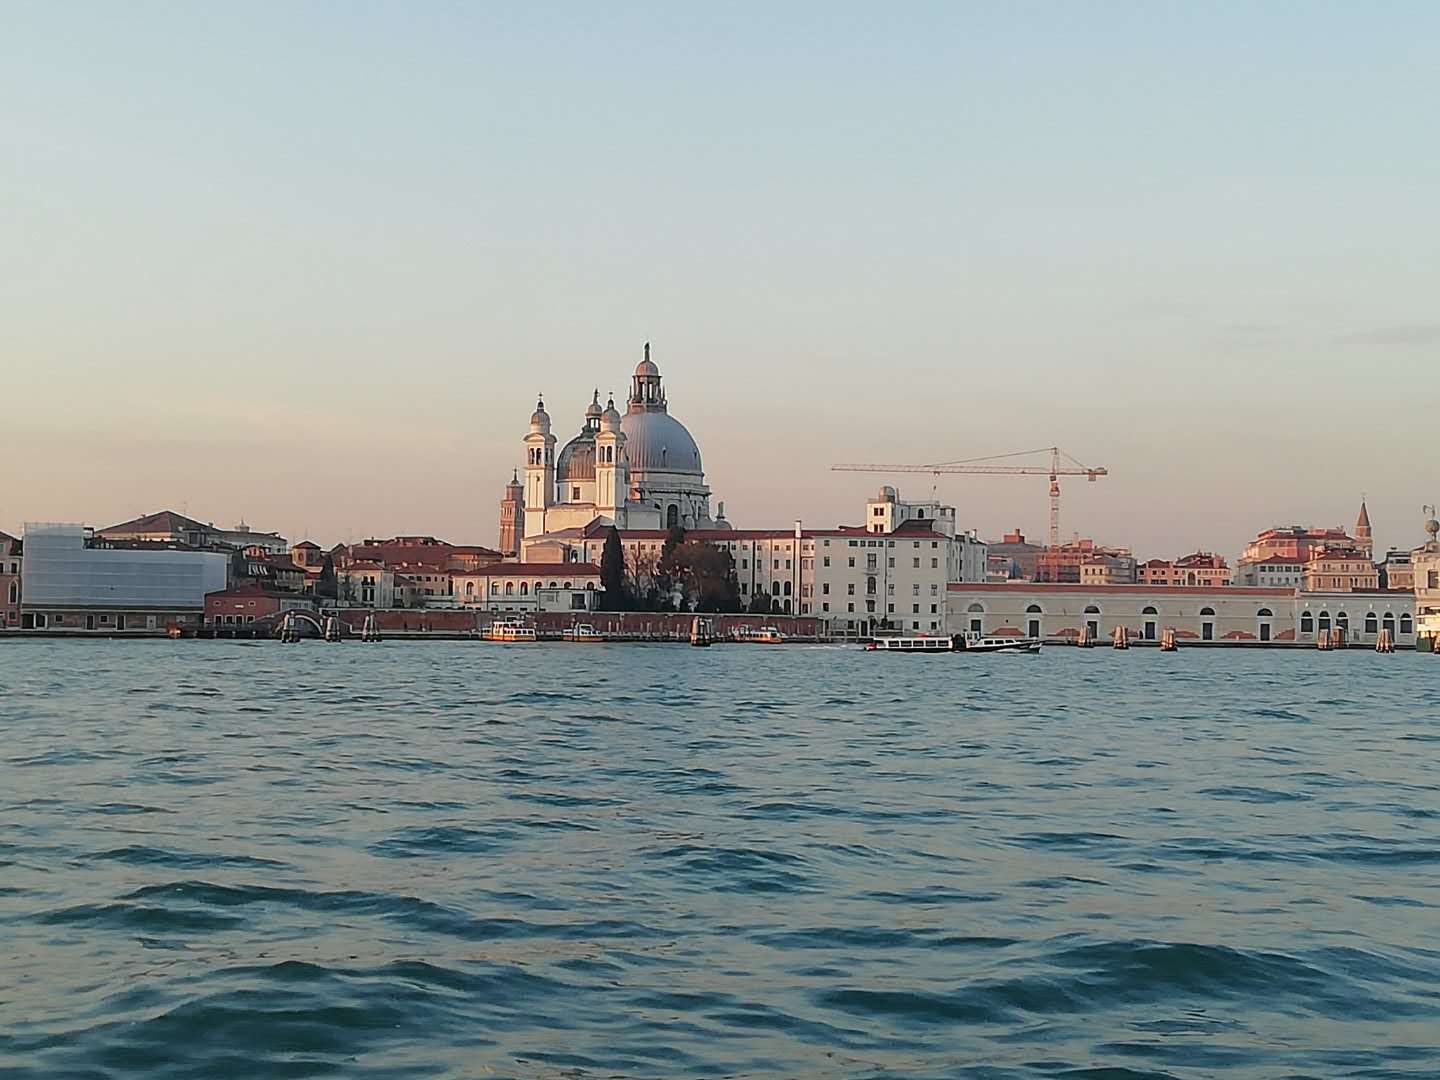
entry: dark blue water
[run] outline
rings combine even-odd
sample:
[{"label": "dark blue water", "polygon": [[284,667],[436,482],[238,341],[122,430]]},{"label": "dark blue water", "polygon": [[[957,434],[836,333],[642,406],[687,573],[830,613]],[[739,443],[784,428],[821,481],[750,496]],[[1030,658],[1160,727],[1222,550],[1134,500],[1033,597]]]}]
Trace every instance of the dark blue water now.
[{"label": "dark blue water", "polygon": [[0,1077],[1207,1077],[1440,1077],[1440,659],[1406,655],[1050,649],[1041,657],[883,657],[832,648],[303,644],[0,642]]}]

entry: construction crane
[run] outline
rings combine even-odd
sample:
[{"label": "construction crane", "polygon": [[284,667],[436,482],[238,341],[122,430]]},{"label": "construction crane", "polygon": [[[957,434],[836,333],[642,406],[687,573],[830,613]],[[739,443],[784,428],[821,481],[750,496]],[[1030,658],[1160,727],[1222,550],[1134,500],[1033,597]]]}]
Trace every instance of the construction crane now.
[{"label": "construction crane", "polygon": [[[1049,475],[1049,545],[1052,551],[1060,547],[1059,510],[1060,491],[1059,476],[1084,476],[1090,482],[1108,474],[1107,468],[1086,466],[1056,446],[1032,450],[938,463],[914,465],[852,464],[833,465],[831,471],[898,473],[960,474],[999,475]],[[1014,458],[1031,456],[1049,453],[1049,467],[984,464]],[[1062,466],[1062,458],[1071,464]]]}]

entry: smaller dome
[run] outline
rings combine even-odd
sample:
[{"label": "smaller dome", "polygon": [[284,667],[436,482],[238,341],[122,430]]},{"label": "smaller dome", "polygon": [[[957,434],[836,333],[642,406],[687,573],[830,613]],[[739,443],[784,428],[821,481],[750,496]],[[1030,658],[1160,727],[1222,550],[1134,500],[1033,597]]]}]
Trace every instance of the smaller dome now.
[{"label": "smaller dome", "polygon": [[596,390],[591,404],[587,407],[585,415],[586,419],[599,418],[602,414],[602,409],[599,402],[598,394],[598,390]]},{"label": "smaller dome", "polygon": [[536,411],[532,414],[531,421],[532,425],[549,424],[549,418],[544,406],[543,398],[537,401]]},{"label": "smaller dome", "polygon": [[635,370],[634,375],[642,377],[659,377],[659,368],[647,357],[638,364]]},{"label": "smaller dome", "polygon": [[601,415],[602,421],[606,428],[616,427],[620,424],[621,416],[616,408],[614,400],[612,395],[608,400],[605,408]]},{"label": "smaller dome", "polygon": [[1429,518],[1425,523],[1425,530],[1433,539],[1440,533],[1440,520],[1433,518]]}]

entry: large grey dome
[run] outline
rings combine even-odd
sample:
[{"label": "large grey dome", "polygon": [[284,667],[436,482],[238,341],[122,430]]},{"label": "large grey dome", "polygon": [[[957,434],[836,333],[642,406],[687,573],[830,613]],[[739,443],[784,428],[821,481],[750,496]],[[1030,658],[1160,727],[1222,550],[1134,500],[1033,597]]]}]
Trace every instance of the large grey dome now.
[{"label": "large grey dome", "polygon": [[596,476],[595,466],[596,454],[595,440],[592,432],[586,431],[569,441],[560,452],[556,464],[556,478],[558,482],[594,480]]},{"label": "large grey dome", "polygon": [[632,409],[621,417],[621,429],[626,438],[626,455],[631,472],[662,471],[700,475],[703,471],[698,446],[684,425],[664,411]]}]

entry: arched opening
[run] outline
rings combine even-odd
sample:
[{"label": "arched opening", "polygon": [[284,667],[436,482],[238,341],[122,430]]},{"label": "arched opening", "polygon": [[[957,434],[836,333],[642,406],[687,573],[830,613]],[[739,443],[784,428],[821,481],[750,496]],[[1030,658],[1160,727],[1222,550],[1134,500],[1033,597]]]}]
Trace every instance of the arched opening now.
[{"label": "arched opening", "polygon": [[514,596],[514,582],[507,582],[505,585],[505,596]]},{"label": "arched opening", "polygon": [[792,596],[792,583],[788,580],[783,583],[783,594],[786,596]]},{"label": "arched opening", "polygon": [[1214,622],[1215,610],[1211,607],[1207,606],[1202,608],[1200,614],[1202,618],[1201,633],[1202,640],[1214,640]]},{"label": "arched opening", "polygon": [[474,581],[467,581],[465,585],[465,595],[468,599],[473,597],[474,591]]},{"label": "arched opening", "polygon": [[984,608],[982,604],[977,602],[969,604],[967,609],[968,621],[968,628],[970,632],[978,634],[983,633],[983,622]]},{"label": "arched opening", "polygon": [[1328,632],[1331,628],[1331,618],[1327,610],[1319,613],[1317,623],[1319,632],[1323,634]]},{"label": "arched opening", "polygon": [[1027,636],[1033,639],[1037,639],[1041,637],[1042,626],[1041,617],[1043,613],[1042,608],[1036,604],[1031,604],[1026,607],[1027,621]]},{"label": "arched opening", "polygon": [[1142,635],[1144,640],[1155,640],[1157,636],[1158,624],[1158,610],[1153,606],[1147,605],[1142,611],[1143,618]]},{"label": "arched opening", "polygon": [[520,595],[524,596],[529,594],[529,586],[528,582],[522,582],[520,586]]},{"label": "arched opening", "polygon": [[1400,616],[1399,623],[1399,633],[1402,635],[1409,635],[1413,633],[1413,621],[1410,614],[1406,613]]},{"label": "arched opening", "polygon": [[1344,611],[1340,611],[1336,617],[1336,627],[1344,631],[1348,631],[1348,614]]},{"label": "arched opening", "polygon": [[[1100,627],[1100,619],[1099,621],[1100,610],[1097,605],[1091,604],[1085,608],[1086,620],[1086,629],[1091,639],[1098,639]],[[1095,616],[1091,619],[1089,616]]]},{"label": "arched opening", "polygon": [[670,504],[667,510],[666,517],[667,528],[673,528],[679,525],[679,507],[675,504]]},{"label": "arched opening", "polygon": [[1258,637],[1260,641],[1267,642],[1271,640],[1272,630],[1272,624],[1270,621],[1273,616],[1271,609],[1263,607],[1257,611],[1258,629]]},{"label": "arched opening", "polygon": [[792,604],[790,599],[785,599],[783,603],[783,609],[786,614],[791,613],[792,608]]},{"label": "arched opening", "polygon": [[1302,634],[1312,634],[1314,631],[1314,617],[1310,612],[1306,611],[1302,613],[1300,620],[1300,629]]},{"label": "arched opening", "polygon": [[1391,612],[1386,612],[1383,617],[1382,622],[1383,627],[1393,635],[1396,627],[1395,615]]},{"label": "arched opening", "polygon": [[1377,635],[1379,628],[1379,621],[1376,612],[1367,612],[1364,623],[1364,633],[1367,635]]}]

